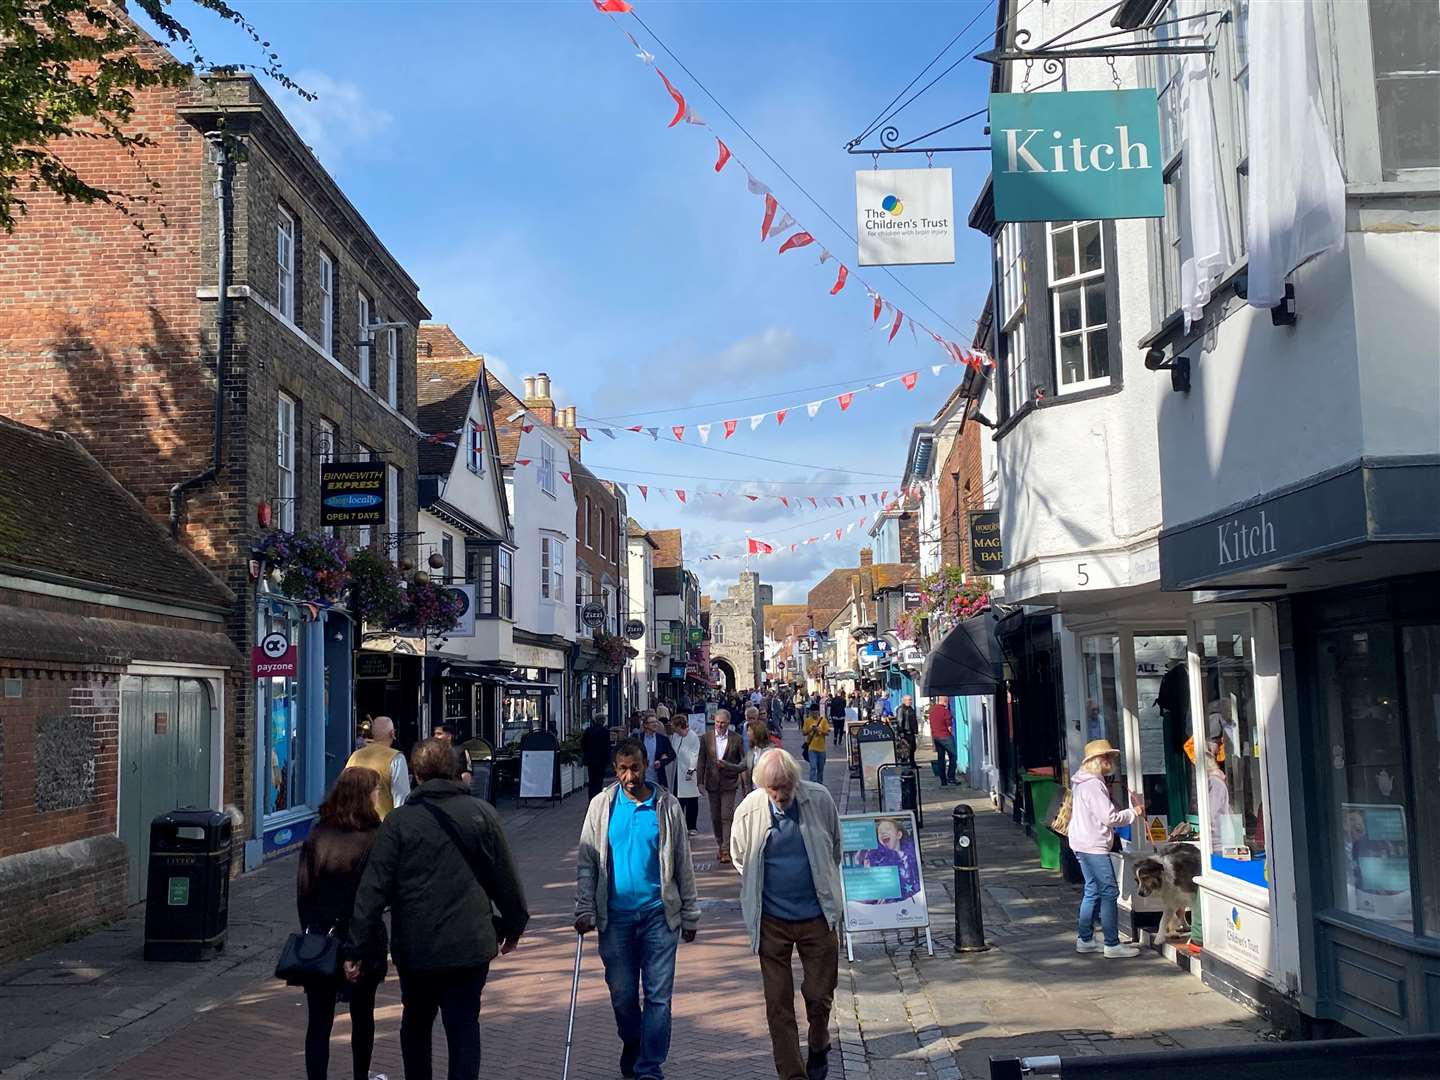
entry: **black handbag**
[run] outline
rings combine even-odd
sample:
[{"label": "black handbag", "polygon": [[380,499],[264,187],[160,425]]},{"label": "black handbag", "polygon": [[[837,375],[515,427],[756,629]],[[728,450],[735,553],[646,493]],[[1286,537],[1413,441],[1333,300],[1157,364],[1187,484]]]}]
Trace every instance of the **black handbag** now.
[{"label": "black handbag", "polygon": [[333,932],[323,934],[307,930],[291,933],[282,948],[275,970],[275,977],[291,985],[297,985],[338,979],[340,972],[340,942]]}]

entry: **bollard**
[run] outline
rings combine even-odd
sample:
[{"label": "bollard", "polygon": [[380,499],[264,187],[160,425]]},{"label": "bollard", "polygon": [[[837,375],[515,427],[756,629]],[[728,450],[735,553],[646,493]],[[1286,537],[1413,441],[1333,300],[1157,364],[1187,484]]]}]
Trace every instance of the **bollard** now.
[{"label": "bollard", "polygon": [[954,807],[952,816],[954,864],[955,946],[957,952],[983,951],[989,947],[985,943],[978,866],[978,852],[976,847],[974,810],[967,805],[961,804]]}]

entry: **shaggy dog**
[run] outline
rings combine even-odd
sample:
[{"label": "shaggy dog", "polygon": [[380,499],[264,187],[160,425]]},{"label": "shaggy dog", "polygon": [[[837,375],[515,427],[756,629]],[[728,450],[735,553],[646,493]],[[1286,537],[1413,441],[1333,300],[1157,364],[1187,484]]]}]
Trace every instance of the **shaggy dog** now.
[{"label": "shaggy dog", "polygon": [[1160,928],[1160,938],[1182,937],[1190,931],[1188,913],[1194,906],[1197,890],[1195,879],[1201,872],[1201,860],[1199,852],[1193,845],[1175,844],[1158,851],[1155,856],[1140,860],[1135,866],[1137,891],[1143,898],[1158,893],[1164,907]]}]

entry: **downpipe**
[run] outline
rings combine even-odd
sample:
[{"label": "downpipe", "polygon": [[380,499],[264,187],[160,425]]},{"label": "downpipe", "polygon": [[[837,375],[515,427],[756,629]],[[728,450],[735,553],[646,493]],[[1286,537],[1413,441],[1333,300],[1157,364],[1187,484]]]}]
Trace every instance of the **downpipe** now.
[{"label": "downpipe", "polygon": [[221,468],[224,431],[224,399],[228,338],[228,284],[230,273],[230,253],[227,224],[229,205],[229,159],[222,132],[211,131],[204,134],[217,171],[213,187],[216,209],[217,235],[216,381],[213,411],[213,432],[212,463],[204,471],[172,485],[169,491],[169,525],[172,538],[178,539],[185,493],[217,479]]}]

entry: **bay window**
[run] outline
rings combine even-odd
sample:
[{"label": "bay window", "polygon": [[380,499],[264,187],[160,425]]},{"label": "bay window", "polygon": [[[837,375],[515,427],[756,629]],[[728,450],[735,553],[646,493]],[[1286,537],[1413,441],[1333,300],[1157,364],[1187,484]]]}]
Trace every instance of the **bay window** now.
[{"label": "bay window", "polygon": [[482,618],[513,618],[512,595],[512,552],[501,544],[477,539],[467,539],[465,553],[466,561],[465,580],[476,587],[476,615]]}]

